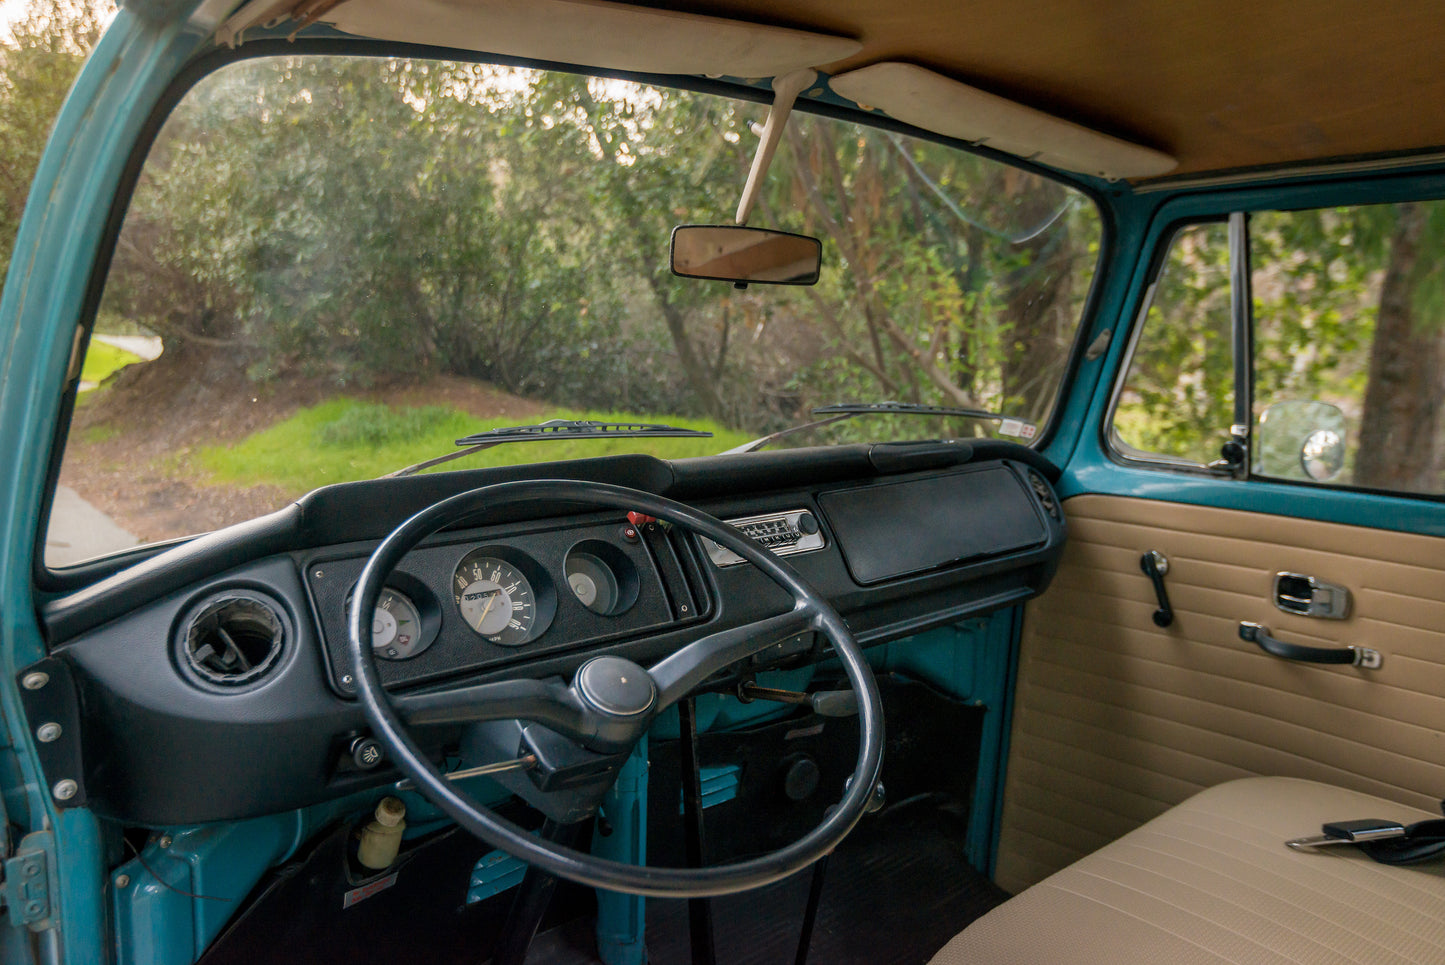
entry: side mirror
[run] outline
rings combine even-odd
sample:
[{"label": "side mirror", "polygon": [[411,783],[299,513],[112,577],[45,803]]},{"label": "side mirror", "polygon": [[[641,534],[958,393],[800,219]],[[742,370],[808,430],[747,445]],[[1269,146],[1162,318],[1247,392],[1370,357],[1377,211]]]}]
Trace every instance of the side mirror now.
[{"label": "side mirror", "polygon": [[797,285],[813,285],[819,280],[822,246],[817,238],[785,232],[737,226],[682,225],[673,230],[670,247],[671,269],[674,274],[683,277],[728,281],[743,285],[754,283]]},{"label": "side mirror", "polygon": [[1346,419],[1340,409],[1332,404],[1312,401],[1286,401],[1271,405],[1260,415],[1253,471],[1261,475],[1324,482],[1334,479],[1344,468],[1346,456]]}]

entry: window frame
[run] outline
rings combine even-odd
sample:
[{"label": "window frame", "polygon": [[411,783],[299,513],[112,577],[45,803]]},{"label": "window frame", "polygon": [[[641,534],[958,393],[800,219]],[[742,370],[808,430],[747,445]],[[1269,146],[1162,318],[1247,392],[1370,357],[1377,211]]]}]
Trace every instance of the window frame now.
[{"label": "window frame", "polygon": [[[1229,223],[1231,214],[1184,218],[1172,222],[1160,233],[1150,260],[1146,285],[1129,329],[1129,338],[1115,374],[1108,404],[1105,409],[1102,434],[1106,453],[1117,463],[1142,468],[1199,474],[1214,477],[1234,477],[1231,470],[1167,454],[1138,449],[1125,442],[1114,429],[1115,418],[1148,317],[1154,306],[1160,279],[1177,239],[1185,232],[1196,227]],[[1240,371],[1238,355],[1238,333],[1233,333],[1231,344],[1235,385],[1235,414],[1237,418]],[[1230,258],[1231,306],[1234,299],[1234,263]],[[1252,359],[1248,369],[1248,381],[1253,385]],[[1248,328],[1252,331],[1252,310]],[[1236,321],[1232,316],[1232,330]]]},{"label": "window frame", "polygon": [[[1252,287],[1250,221],[1258,213],[1307,211],[1333,207],[1361,207],[1417,201],[1445,203],[1445,193],[1437,186],[1425,191],[1382,190],[1379,197],[1325,197],[1307,187],[1303,193],[1307,196],[1294,203],[1281,196],[1276,203],[1241,204],[1237,195],[1217,212],[1177,216],[1157,233],[1138,309],[1131,320],[1128,341],[1120,359],[1099,431],[1105,456],[1117,465],[1150,471],[1180,473],[1191,476],[1301,488],[1314,492],[1405,499],[1424,503],[1445,504],[1445,494],[1367,487],[1326,480],[1314,481],[1272,476],[1253,472],[1256,420],[1253,413],[1255,385],[1255,309]],[[1233,336],[1231,343],[1235,396],[1234,423],[1228,427],[1233,440],[1243,445],[1243,463],[1237,465],[1221,460],[1207,465],[1175,456],[1135,449],[1119,438],[1114,430],[1114,420],[1149,313],[1155,301],[1159,279],[1178,235],[1192,227],[1238,221],[1242,226],[1240,258],[1230,251],[1230,293]],[[1248,422],[1238,423],[1243,398]],[[1235,306],[1243,303],[1243,332],[1239,331],[1240,316]]]}]

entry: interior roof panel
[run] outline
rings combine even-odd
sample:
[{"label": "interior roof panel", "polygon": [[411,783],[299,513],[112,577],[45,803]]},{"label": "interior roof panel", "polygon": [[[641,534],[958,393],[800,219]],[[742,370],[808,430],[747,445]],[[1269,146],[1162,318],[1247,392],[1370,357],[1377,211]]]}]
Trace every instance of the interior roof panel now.
[{"label": "interior roof panel", "polygon": [[1380,0],[1367,6],[1352,0],[1296,0],[1287,4],[1263,4],[1250,0],[998,0],[708,0],[644,4],[857,37],[865,45],[858,55],[823,67],[831,73],[885,60],[916,62],[982,88],[1084,124],[1173,154],[1181,162],[1173,176],[1343,157],[1421,151],[1445,145],[1445,113],[1436,109],[1445,99],[1445,37],[1438,0]]}]

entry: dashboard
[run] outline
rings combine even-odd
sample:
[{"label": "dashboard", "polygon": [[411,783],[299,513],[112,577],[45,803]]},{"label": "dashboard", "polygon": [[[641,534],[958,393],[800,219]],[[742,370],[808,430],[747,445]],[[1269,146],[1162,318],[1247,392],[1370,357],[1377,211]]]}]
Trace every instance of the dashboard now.
[{"label": "dashboard", "polygon": [[[39,747],[48,780],[75,779],[78,790],[66,803],[142,826],[235,819],[299,807],[398,779],[382,754],[357,752],[369,739],[345,649],[347,604],[365,561],[384,536],[411,515],[444,498],[496,482],[536,478],[606,482],[676,499],[727,521],[779,554],[836,607],[865,646],[1018,603],[1044,590],[1058,565],[1066,530],[1052,486],[1058,470],[1030,448],[990,441],[864,445],[743,454],[667,462],[644,456],[624,456],[349,483],[319,490],[276,513],[169,547],[143,548],[90,573],[90,584],[52,597],[41,607],[51,654],[23,674],[42,674],[50,683],[26,691],[27,712],[65,721],[62,738]],[[792,600],[755,568],[708,540],[647,516],[550,503],[481,514],[422,542],[391,573],[372,620],[372,641],[382,681],[392,691],[422,691],[508,678],[568,677],[586,658],[609,652],[649,665],[703,635],[787,610]],[[731,689],[750,672],[822,659],[824,645],[807,632],[710,679],[704,689]],[[437,760],[456,750],[457,726],[418,728],[417,739]]]}]

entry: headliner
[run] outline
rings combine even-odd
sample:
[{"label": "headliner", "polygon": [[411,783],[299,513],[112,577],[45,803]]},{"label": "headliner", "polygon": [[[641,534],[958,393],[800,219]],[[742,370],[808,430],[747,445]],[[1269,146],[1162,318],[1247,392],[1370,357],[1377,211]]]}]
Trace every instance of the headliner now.
[{"label": "headliner", "polygon": [[773,0],[669,0],[656,6],[838,34],[862,40],[863,52],[822,68],[830,74],[887,59],[914,62],[975,86],[1108,133],[1165,151],[1178,159],[1177,175],[1433,149],[1445,144],[1445,10],[1437,0],[1288,0],[1114,0]]}]

